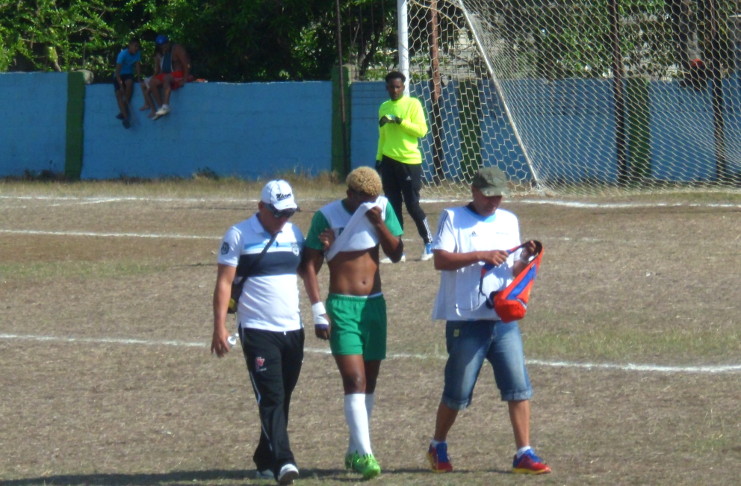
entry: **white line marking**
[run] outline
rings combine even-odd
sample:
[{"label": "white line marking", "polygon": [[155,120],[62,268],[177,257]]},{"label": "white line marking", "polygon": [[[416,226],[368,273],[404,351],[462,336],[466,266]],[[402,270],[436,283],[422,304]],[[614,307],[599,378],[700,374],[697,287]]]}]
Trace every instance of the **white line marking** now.
[{"label": "white line marking", "polygon": [[[257,202],[257,199],[241,198],[194,198],[126,196],[48,196],[0,195],[0,199],[17,200],[58,201],[78,202],[82,204],[95,204],[111,202],[166,202],[199,203],[207,202],[212,203],[226,203],[245,204]],[[507,200],[508,204],[527,204],[550,205],[586,209],[592,209],[597,208],[610,209],[669,207],[691,207],[724,208],[741,209],[741,204],[727,203],[717,203],[647,202],[588,202],[551,199],[519,199],[515,197]],[[456,203],[468,201],[468,198],[453,197],[449,198],[436,198],[432,197],[420,199],[422,203],[430,204],[443,202]],[[298,198],[302,201],[323,201],[323,198]]]},{"label": "white line marking", "polygon": [[181,198],[171,197],[149,197],[127,196],[57,196],[35,195],[28,196],[0,195],[0,199],[17,200],[48,201],[64,201],[97,203],[112,202],[246,202],[257,202],[257,199],[229,198],[193,198],[185,197]]},{"label": "white line marking", "polygon": [[[588,369],[603,369],[625,371],[664,372],[665,373],[699,373],[708,374],[734,372],[741,372],[741,365],[666,366],[646,364],[586,363],[559,361],[549,361],[533,359],[526,360],[529,365]],[[170,346],[200,348],[208,351],[210,344],[202,342],[190,342],[174,340],[152,340],[117,338],[96,338],[28,335],[8,334],[0,333],[0,340],[16,340],[48,342],[133,345],[156,346]],[[446,359],[446,356],[436,355],[397,353],[388,354],[389,359]],[[330,354],[329,349],[305,348],[305,352],[316,354]]]},{"label": "white line marking", "polygon": [[737,209],[741,208],[741,204],[723,203],[681,203],[649,202],[643,203],[633,202],[617,203],[619,202],[607,203],[585,202],[556,200],[510,199],[508,203],[514,203],[561,206],[565,207],[587,209],[615,209],[638,208],[648,208],[667,207],[671,208],[686,207],[695,208],[699,207],[716,208],[730,208]]},{"label": "white line marking", "polygon": [[52,231],[30,230],[22,230],[0,229],[0,233],[12,234],[35,235],[68,236],[99,237],[142,238],[161,238],[184,239],[202,239],[217,240],[221,238],[220,236],[204,236],[194,235],[172,234],[158,234],[136,233],[118,233],[96,232],[72,231]]},{"label": "white line marking", "polygon": [[[53,231],[31,230],[22,230],[4,229],[0,228],[0,234],[40,235],[41,236],[67,236],[90,237],[132,238],[150,238],[154,239],[161,238],[165,239],[169,238],[174,239],[197,239],[220,240],[223,236],[186,235],[180,234],[135,233],[116,233],[100,232],[78,231]],[[615,240],[608,240],[591,237],[550,237],[546,240],[553,241],[572,241],[593,243],[608,242],[612,242]],[[403,238],[403,242],[413,242],[417,241],[414,237]],[[640,240],[630,240],[636,242]]]}]

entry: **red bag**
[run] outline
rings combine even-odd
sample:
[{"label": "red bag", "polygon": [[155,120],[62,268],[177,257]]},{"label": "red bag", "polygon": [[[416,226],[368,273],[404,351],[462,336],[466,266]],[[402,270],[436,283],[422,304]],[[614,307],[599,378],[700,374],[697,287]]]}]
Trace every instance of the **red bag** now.
[{"label": "red bag", "polygon": [[[543,252],[542,244],[538,241],[534,241],[536,245],[536,255],[513,281],[503,290],[492,292],[488,298],[486,304],[488,308],[493,308],[501,320],[506,323],[521,319],[525,316],[532,287],[538,272],[542,258]],[[526,244],[524,244],[507,251],[511,254]],[[483,281],[483,276],[486,271],[484,266],[482,269],[482,283]]]}]

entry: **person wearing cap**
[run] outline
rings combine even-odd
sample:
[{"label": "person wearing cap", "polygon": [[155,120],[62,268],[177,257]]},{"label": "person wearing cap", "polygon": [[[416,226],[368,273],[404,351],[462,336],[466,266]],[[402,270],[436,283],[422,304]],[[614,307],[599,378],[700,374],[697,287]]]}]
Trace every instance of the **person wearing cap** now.
[{"label": "person wearing cap", "polygon": [[172,43],[167,35],[161,34],[155,38],[155,43],[159,56],[159,62],[155,64],[155,72],[150,82],[149,88],[158,108],[155,113],[153,120],[166,115],[170,112],[170,100],[171,92],[184,86],[189,78],[190,60],[186,50],[181,44]]},{"label": "person wearing cap", "polygon": [[[405,74],[394,70],[386,75],[386,89],[390,98],[381,104],[378,111],[379,125],[379,133],[376,157],[376,166],[381,176],[384,194],[389,200],[403,228],[402,201],[416,226],[418,233],[424,242],[420,260],[425,261],[432,259],[431,244],[432,236],[427,217],[420,205],[420,192],[422,185],[422,158],[419,146],[419,138],[424,137],[428,129],[421,102],[416,98],[405,95]],[[385,258],[382,263],[390,263]]]},{"label": "person wearing cap", "polygon": [[[510,254],[506,250],[520,245],[519,222],[514,214],[499,207],[503,196],[508,195],[508,184],[505,174],[496,167],[485,167],[476,172],[471,185],[472,200],[467,206],[444,209],[439,219],[438,229],[432,245],[435,268],[441,271],[440,285],[433,308],[432,319],[446,321],[446,342],[448,357],[444,373],[444,388],[437,412],[433,438],[428,449],[428,459],[434,472],[450,472],[453,468],[447,450],[447,436],[459,412],[471,405],[474,386],[485,359],[491,363],[501,399],[507,403],[517,449],[513,461],[513,473],[541,474],[550,472],[550,468],[534,452],[530,443],[530,401],[532,390],[525,364],[522,340],[517,321],[504,323],[486,303],[490,292],[504,289],[525,267],[536,250],[535,242],[531,240],[520,250]],[[482,267],[487,264],[495,267],[482,279]]]},{"label": "person wearing cap", "polygon": [[299,228],[288,221],[298,209],[291,186],[285,180],[272,180],[264,186],[257,207],[257,213],[228,229],[220,245],[216,283],[213,295],[213,329],[211,352],[221,357],[228,353],[231,347],[226,322],[232,285],[237,276],[245,279],[237,304],[236,325],[254,394],[257,400],[261,425],[260,439],[253,456],[258,478],[274,478],[281,484],[291,484],[299,474],[289,440],[287,429],[290,400],[302,367],[304,340],[304,331],[299,311],[298,275],[304,238]]},{"label": "person wearing cap", "polygon": [[[379,476],[381,469],[371,449],[370,436],[370,419],[375,400],[375,390],[381,362],[386,356],[386,303],[382,292],[379,268],[379,248],[395,262],[400,260],[403,252],[402,230],[394,211],[386,198],[380,195],[382,190],[380,177],[372,167],[359,167],[348,174],[346,198],[329,203],[316,212],[307,235],[304,257],[306,291],[311,302],[316,337],[330,342],[330,347],[343,382],[345,416],[349,431],[349,443],[345,458],[345,467],[359,473],[366,479]],[[325,307],[321,300],[317,277],[326,256],[329,273],[329,291]]]}]

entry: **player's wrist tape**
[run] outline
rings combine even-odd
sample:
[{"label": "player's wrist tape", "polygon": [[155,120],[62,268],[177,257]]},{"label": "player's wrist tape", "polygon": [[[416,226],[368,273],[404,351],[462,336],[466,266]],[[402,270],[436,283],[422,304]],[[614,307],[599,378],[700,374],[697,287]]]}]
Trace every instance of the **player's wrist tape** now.
[{"label": "player's wrist tape", "polygon": [[311,306],[312,313],[315,326],[327,326],[329,323],[327,319],[323,316],[327,313],[324,305],[321,301],[316,303]]}]

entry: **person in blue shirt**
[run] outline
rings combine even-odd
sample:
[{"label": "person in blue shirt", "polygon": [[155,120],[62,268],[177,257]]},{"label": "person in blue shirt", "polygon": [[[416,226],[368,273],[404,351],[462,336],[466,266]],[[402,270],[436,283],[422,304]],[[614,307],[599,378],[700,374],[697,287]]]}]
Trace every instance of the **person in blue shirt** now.
[{"label": "person in blue shirt", "polygon": [[141,58],[140,45],[139,41],[135,39],[131,39],[128,44],[127,48],[121,50],[117,57],[113,81],[116,98],[119,108],[119,113],[116,118],[121,119],[124,127],[129,129],[130,125],[130,114],[129,105],[132,95],[134,82],[141,76],[141,69],[140,64]]}]

